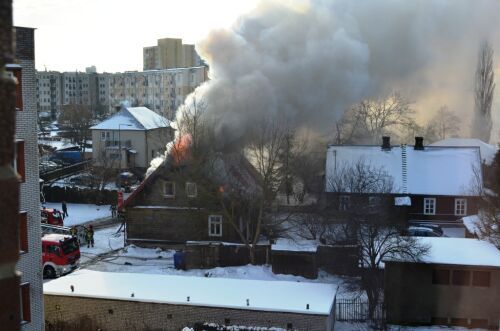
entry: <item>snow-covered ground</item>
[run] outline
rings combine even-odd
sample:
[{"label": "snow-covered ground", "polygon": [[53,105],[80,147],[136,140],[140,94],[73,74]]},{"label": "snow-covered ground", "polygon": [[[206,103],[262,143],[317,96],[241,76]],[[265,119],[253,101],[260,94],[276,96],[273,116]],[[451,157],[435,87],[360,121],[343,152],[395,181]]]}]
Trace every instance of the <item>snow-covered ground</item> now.
[{"label": "snow-covered ground", "polygon": [[[110,205],[101,205],[87,204],[67,203],[68,216],[64,220],[64,225],[69,226],[82,224],[99,219],[111,217]],[[55,208],[62,212],[61,203],[47,202],[43,205],[47,208]]]},{"label": "snow-covered ground", "polygon": [[[414,326],[412,327],[408,326],[390,325],[388,329],[390,331],[467,331],[485,331],[482,329],[470,329],[461,327],[437,326]],[[335,331],[372,331],[373,329],[366,323],[354,323],[340,322],[336,321],[335,324]]]},{"label": "snow-covered ground", "polygon": [[[173,257],[175,250],[162,250],[158,248],[142,248],[131,245],[124,247],[123,232],[117,233],[120,225],[115,225],[107,228],[96,229],[94,237],[95,243],[94,248],[81,247],[82,257],[81,262],[82,268],[96,271],[171,275],[239,279],[278,281],[314,282],[335,284],[340,286],[337,296],[352,294],[348,286],[342,286],[348,283],[353,279],[334,276],[323,271],[319,272],[318,278],[313,280],[298,276],[278,274],[274,274],[270,266],[247,265],[243,266],[207,269],[178,270],[174,268]],[[90,262],[94,258],[106,253],[108,254]]]}]

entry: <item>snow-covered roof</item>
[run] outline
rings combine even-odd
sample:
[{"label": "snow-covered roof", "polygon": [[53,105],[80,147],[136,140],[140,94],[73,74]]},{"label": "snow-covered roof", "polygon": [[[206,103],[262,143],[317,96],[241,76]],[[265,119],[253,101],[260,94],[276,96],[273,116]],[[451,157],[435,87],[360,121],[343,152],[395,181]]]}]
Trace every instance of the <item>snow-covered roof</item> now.
[{"label": "snow-covered roof", "polygon": [[[200,306],[265,311],[272,311],[307,314],[329,315],[336,295],[336,286],[332,284],[279,281],[248,280],[183,276],[173,276],[156,274],[122,273],[101,272],[88,270],[79,270],[71,274],[44,283],[44,294],[146,302]],[[71,284],[74,288],[74,292],[71,291]]]},{"label": "snow-covered roof", "polygon": [[271,249],[274,251],[285,251],[306,252],[316,252],[319,244],[316,240],[296,240],[280,238],[276,240],[275,244],[272,245]]},{"label": "snow-covered roof", "polygon": [[[457,265],[471,266],[492,267],[496,267],[500,268],[500,251],[492,244],[488,242],[474,239],[462,238],[430,237],[420,237],[419,242],[425,245],[429,245],[430,249],[427,255],[421,257],[420,263]],[[403,260],[392,258],[384,261],[388,262],[388,260],[406,262]]]},{"label": "snow-covered roof", "polygon": [[478,233],[478,227],[477,225],[480,220],[479,215],[471,215],[462,218],[463,223],[466,228],[471,234]]},{"label": "snow-covered roof", "polygon": [[476,182],[476,173],[481,174],[481,166],[479,148],[475,147],[433,147],[426,146],[424,150],[416,150],[411,146],[394,146],[389,150],[382,150],[380,146],[366,146],[330,145],[327,150],[326,175],[326,192],[335,192],[328,178],[335,178],[336,173],[341,169],[352,166],[359,162],[363,162],[373,169],[382,170],[393,179],[393,187],[390,193],[437,195],[470,196],[476,195],[472,190]]},{"label": "snow-covered roof", "polygon": [[164,117],[145,107],[125,107],[113,115],[109,118],[98,124],[91,127],[92,130],[148,130],[169,127],[170,125],[170,121]]},{"label": "snow-covered roof", "polygon": [[497,152],[497,148],[493,145],[487,143],[479,139],[471,138],[446,138],[446,139],[430,144],[430,146],[436,146],[459,147],[479,147],[482,161],[489,165],[493,162],[495,155]]}]

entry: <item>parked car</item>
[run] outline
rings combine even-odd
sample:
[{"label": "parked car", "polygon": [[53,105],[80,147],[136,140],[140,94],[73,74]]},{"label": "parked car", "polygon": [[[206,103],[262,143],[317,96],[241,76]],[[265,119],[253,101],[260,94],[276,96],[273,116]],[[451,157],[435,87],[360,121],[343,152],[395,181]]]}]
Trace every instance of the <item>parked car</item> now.
[{"label": "parked car", "polygon": [[440,225],[429,223],[413,223],[412,226],[429,228],[430,229],[434,230],[432,231],[439,233],[441,237],[442,235],[443,237],[444,233]]},{"label": "parked car", "polygon": [[85,173],[84,173],[82,174],[76,175],[71,177],[69,180],[70,183],[74,185],[81,185],[88,186],[92,186],[94,179],[94,178],[91,174]]},{"label": "parked car", "polygon": [[56,162],[50,161],[42,161],[39,163],[39,167],[40,171],[49,171],[57,169],[59,166]]},{"label": "parked car", "polygon": [[79,265],[80,255],[81,257],[78,241],[76,238],[68,235],[52,233],[42,236],[42,252],[43,274],[43,278],[53,278],[61,276],[70,272],[77,268]]},{"label": "parked car", "polygon": [[44,223],[52,225],[63,226],[63,220],[61,212],[55,209],[47,208],[42,207],[41,212],[41,222]]},{"label": "parked car", "polygon": [[426,237],[441,237],[444,235],[443,234],[439,232],[428,227],[418,226],[411,226],[407,229],[405,234],[409,236]]}]

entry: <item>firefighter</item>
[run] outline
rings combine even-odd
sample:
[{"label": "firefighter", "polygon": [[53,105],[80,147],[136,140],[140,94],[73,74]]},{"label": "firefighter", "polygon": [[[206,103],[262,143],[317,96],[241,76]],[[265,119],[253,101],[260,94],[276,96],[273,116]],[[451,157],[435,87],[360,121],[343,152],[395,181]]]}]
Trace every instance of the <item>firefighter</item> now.
[{"label": "firefighter", "polygon": [[68,218],[67,205],[65,201],[62,201],[62,213],[63,211],[62,215],[63,221],[67,216]]},{"label": "firefighter", "polygon": [[75,225],[73,225],[70,229],[70,233],[72,237],[77,237],[77,229]]},{"label": "firefighter", "polygon": [[94,247],[94,232],[92,224],[91,226],[90,224],[86,232],[87,247],[90,248],[90,247]]}]

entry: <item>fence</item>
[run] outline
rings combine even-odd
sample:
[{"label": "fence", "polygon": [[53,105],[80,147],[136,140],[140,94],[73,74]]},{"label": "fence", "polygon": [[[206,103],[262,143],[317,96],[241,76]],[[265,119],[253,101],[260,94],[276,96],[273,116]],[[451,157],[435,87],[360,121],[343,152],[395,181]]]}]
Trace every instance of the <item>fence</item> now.
[{"label": "fence", "polygon": [[[365,321],[370,320],[369,315],[369,305],[367,301],[362,299],[336,299],[335,319],[338,321],[361,322]],[[375,308],[372,320],[379,321],[385,320],[385,311],[383,303],[379,303]]]}]

